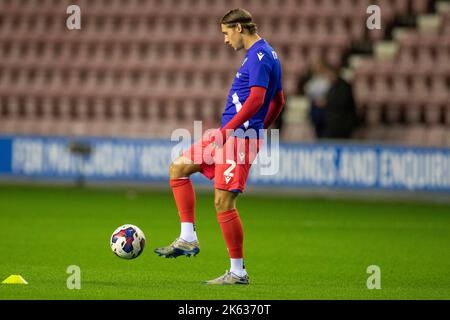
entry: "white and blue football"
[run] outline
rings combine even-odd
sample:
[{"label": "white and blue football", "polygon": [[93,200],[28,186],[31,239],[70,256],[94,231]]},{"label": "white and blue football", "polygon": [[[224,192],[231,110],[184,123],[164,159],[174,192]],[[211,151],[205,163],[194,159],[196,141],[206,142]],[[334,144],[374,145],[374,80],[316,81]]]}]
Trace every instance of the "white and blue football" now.
[{"label": "white and blue football", "polygon": [[113,233],[111,237],[110,245],[112,250],[118,257],[126,259],[133,259],[139,256],[143,252],[145,244],[146,239],[144,233],[136,225],[127,224],[117,228]]}]

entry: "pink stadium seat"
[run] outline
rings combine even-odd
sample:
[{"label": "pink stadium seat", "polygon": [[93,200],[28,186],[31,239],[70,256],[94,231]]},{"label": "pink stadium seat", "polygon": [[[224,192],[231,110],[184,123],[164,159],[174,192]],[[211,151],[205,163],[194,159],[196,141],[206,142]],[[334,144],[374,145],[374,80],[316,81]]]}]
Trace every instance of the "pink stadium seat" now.
[{"label": "pink stadium seat", "polygon": [[386,126],[378,124],[374,124],[376,125],[370,125],[365,128],[363,133],[362,134],[363,138],[374,142],[384,142],[387,128]]},{"label": "pink stadium seat", "polygon": [[399,75],[395,75],[393,79],[392,90],[391,89],[390,100],[391,98],[394,103],[401,103],[407,101],[409,96],[410,91],[405,77]]},{"label": "pink stadium seat", "polygon": [[416,0],[412,1],[412,9],[414,13],[418,14],[422,14],[426,13],[427,8],[429,1],[427,0]]},{"label": "pink stadium seat", "polygon": [[430,98],[429,90],[425,81],[425,78],[418,76],[413,79],[412,88],[412,92],[414,99],[415,100],[424,103],[426,103]]},{"label": "pink stadium seat", "polygon": [[442,105],[440,104],[430,103],[426,105],[425,112],[425,122],[428,124],[435,125],[439,123],[441,118],[442,112]]},{"label": "pink stadium seat", "polygon": [[393,124],[399,123],[401,118],[402,112],[403,111],[402,109],[403,105],[401,104],[389,103],[391,104],[387,104],[387,107],[385,111],[387,122]]},{"label": "pink stadium seat", "polygon": [[422,105],[416,101],[412,101],[405,104],[405,119],[407,123],[412,124],[416,124],[420,123],[422,111]]},{"label": "pink stadium seat", "polygon": [[408,9],[409,0],[393,0],[393,5],[395,12],[395,13],[400,14],[404,14]]},{"label": "pink stadium seat", "polygon": [[438,125],[433,125],[435,126],[428,127],[425,133],[425,138],[428,146],[434,146],[438,147],[446,145],[446,135],[448,135],[448,130],[449,129],[444,126]]},{"label": "pink stadium seat", "polygon": [[450,89],[446,82],[446,78],[439,75],[436,76],[432,77],[430,91],[430,99],[433,103],[438,104],[444,105],[445,104],[450,100]]},{"label": "pink stadium seat", "polygon": [[413,125],[406,128],[405,133],[405,139],[404,144],[414,146],[422,146],[427,144],[426,139],[426,135],[427,129],[425,126],[421,125]]},{"label": "pink stadium seat", "polygon": [[406,144],[408,140],[405,136],[405,133],[408,129],[408,127],[404,125],[400,124],[393,124],[395,125],[390,125],[387,129],[385,134],[384,139],[390,143],[399,144]]},{"label": "pink stadium seat", "polygon": [[375,102],[369,102],[365,105],[367,106],[365,111],[366,115],[366,122],[370,125],[378,125],[382,122],[381,121],[382,108],[380,104]]}]

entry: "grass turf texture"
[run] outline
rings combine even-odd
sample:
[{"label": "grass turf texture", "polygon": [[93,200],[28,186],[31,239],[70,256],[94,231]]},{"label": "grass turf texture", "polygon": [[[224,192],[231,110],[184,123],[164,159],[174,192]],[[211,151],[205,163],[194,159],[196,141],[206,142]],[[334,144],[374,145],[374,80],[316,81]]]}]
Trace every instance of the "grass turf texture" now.
[{"label": "grass turf texture", "polygon": [[[20,274],[28,281],[28,285],[0,285],[0,299],[450,299],[450,206],[427,204],[291,198],[278,198],[244,195],[239,198],[238,207],[244,225],[246,264],[251,280],[251,286],[204,286],[201,281],[220,276],[229,266],[228,256],[214,209],[212,194],[197,194],[197,229],[201,246],[201,253],[195,258],[164,259],[152,253],[155,247],[169,244],[179,233],[179,224],[174,202],[170,192],[139,191],[131,193],[121,190],[78,189],[67,187],[4,186],[0,187],[1,262],[0,267],[0,281],[12,274]],[[143,254],[135,260],[118,259],[110,250],[109,239],[115,228],[124,223],[136,224],[147,236],[147,243]],[[67,275],[66,270],[69,265],[78,265],[81,269],[81,290],[69,290],[66,286]],[[381,269],[381,290],[368,290],[365,284],[370,275],[365,272],[369,265],[378,265]]]}]

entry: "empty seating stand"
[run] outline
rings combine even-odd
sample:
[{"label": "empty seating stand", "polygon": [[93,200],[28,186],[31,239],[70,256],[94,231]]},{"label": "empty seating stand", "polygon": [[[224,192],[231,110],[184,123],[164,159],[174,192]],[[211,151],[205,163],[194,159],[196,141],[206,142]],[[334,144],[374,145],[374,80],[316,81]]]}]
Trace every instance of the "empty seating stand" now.
[{"label": "empty seating stand", "polygon": [[[362,61],[355,71],[354,86],[356,99],[369,127],[362,136],[369,138],[377,126],[384,125],[385,137],[380,139],[398,143],[434,146],[450,146],[450,38],[446,29],[450,23],[450,15],[443,15],[441,26],[435,33],[422,33],[414,29],[410,30],[400,38],[398,54],[392,61],[379,61],[372,57]],[[417,10],[422,11],[424,6],[417,6]],[[399,133],[390,135],[391,131]],[[398,130],[399,125],[402,129]]]},{"label": "empty seating stand", "polygon": [[[342,64],[342,56],[352,42],[368,36],[365,26],[366,9],[373,1],[366,0],[99,0],[0,0],[0,133],[152,137],[168,138],[173,130],[180,127],[192,129],[194,120],[202,120],[205,128],[219,126],[220,118],[232,80],[243,58],[244,52],[236,52],[224,45],[219,23],[221,16],[232,8],[243,7],[252,12],[261,34],[276,48],[283,65],[283,81],[286,95],[295,94],[298,77],[305,71],[312,59],[323,53],[334,65]],[[357,72],[355,87],[359,102],[367,109],[370,127],[379,125],[386,115],[393,123],[403,119],[406,111],[409,123],[440,126],[430,136],[437,137],[450,122],[448,87],[449,83],[448,40],[435,36],[425,39],[412,35],[404,40],[398,68],[378,74],[379,66],[370,61]],[[406,0],[380,1],[385,21],[397,14],[412,8],[418,13],[426,12],[427,0]],[[73,3],[81,7],[81,30],[66,29],[67,7]],[[303,129],[289,136],[293,140],[309,136]],[[418,65],[420,70],[417,74],[411,71],[411,65]]]}]

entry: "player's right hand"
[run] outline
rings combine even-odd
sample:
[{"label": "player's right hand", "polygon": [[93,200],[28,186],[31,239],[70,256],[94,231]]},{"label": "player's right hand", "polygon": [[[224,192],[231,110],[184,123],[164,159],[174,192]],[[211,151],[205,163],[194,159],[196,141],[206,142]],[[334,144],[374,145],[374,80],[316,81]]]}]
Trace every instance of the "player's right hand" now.
[{"label": "player's right hand", "polygon": [[207,140],[208,139],[209,140],[211,147],[215,148],[216,149],[220,148],[223,146],[223,142],[224,138],[221,130],[219,129],[214,129],[209,131]]}]

